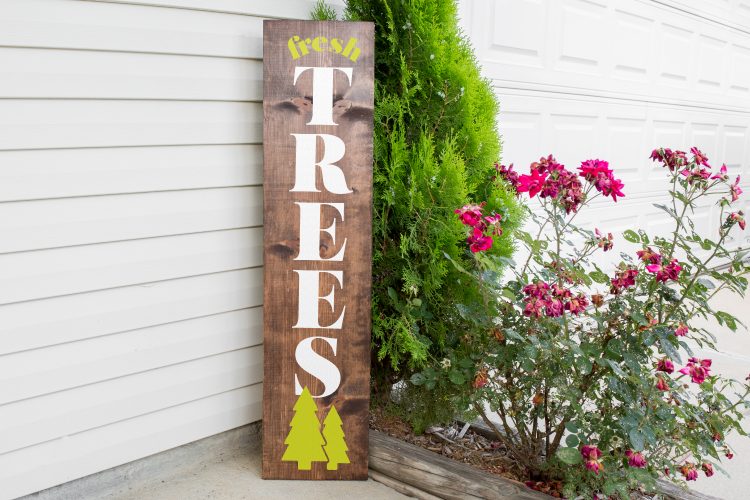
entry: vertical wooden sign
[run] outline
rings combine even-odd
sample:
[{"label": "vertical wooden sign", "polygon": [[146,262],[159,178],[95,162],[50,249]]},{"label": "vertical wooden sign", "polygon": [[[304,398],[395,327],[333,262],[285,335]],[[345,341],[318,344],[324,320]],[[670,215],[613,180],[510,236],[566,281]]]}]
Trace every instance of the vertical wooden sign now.
[{"label": "vertical wooden sign", "polygon": [[372,168],[374,69],[374,29],[372,23],[264,20],[264,389],[263,412],[263,477],[269,479],[366,479],[368,474],[368,418],[369,402]]}]

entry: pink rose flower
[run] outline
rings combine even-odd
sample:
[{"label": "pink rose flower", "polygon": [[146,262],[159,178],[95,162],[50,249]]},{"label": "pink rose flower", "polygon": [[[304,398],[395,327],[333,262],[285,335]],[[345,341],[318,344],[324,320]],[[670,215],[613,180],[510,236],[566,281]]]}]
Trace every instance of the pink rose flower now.
[{"label": "pink rose flower", "polygon": [[585,445],[581,448],[580,452],[584,460],[584,464],[587,469],[593,472],[598,475],[600,471],[604,469],[603,465],[599,459],[602,455],[601,451],[598,447],[591,445]]},{"label": "pink rose flower", "polygon": [[746,220],[745,222],[743,211],[738,211],[740,212],[731,213],[728,218],[727,223],[731,223],[736,222],[743,231],[746,227]]},{"label": "pink rose flower", "polygon": [[660,148],[652,151],[650,158],[654,161],[657,161],[661,163],[672,171],[680,168],[688,163],[686,152],[680,151],[673,151],[667,148]]},{"label": "pink rose flower", "polygon": [[651,264],[661,264],[662,256],[658,253],[652,250],[651,247],[647,247],[646,249],[640,250],[636,252],[638,257],[641,261],[650,263]]},{"label": "pink rose flower", "polygon": [[728,173],[727,168],[725,164],[723,164],[721,168],[719,173],[712,176],[711,179],[714,180],[727,180],[728,178]]},{"label": "pink rose flower", "polygon": [[605,196],[612,196],[613,201],[617,202],[617,197],[623,197],[625,196],[621,189],[625,186],[620,180],[615,178],[612,171],[609,167],[608,162],[596,159],[582,162],[579,175],[583,177],[594,185],[596,189]]},{"label": "pink rose flower", "polygon": [[520,175],[518,179],[518,184],[516,187],[518,193],[528,192],[530,198],[532,198],[540,192],[548,175],[547,173],[541,173],[537,170],[532,170],[530,175]]},{"label": "pink rose flower", "polygon": [[669,387],[667,383],[662,376],[657,376],[657,380],[656,387],[659,391],[669,391]]},{"label": "pink rose flower", "polygon": [[731,198],[733,202],[738,200],[740,195],[744,192],[742,190],[739,186],[740,181],[740,177],[739,174],[736,178],[736,179],[734,184],[730,186],[730,192]]},{"label": "pink rose flower", "polygon": [[644,468],[647,464],[645,459],[642,454],[642,453],[631,450],[626,450],[625,455],[628,459],[629,466],[639,468]]},{"label": "pink rose flower", "polygon": [[620,293],[623,290],[635,285],[635,279],[638,274],[638,271],[634,269],[624,269],[616,272],[615,278],[611,279],[611,287],[610,292],[615,295]]},{"label": "pink rose flower", "polygon": [[569,311],[572,314],[578,315],[583,312],[584,312],[589,303],[587,298],[581,293],[571,298],[565,305],[565,309]]},{"label": "pink rose flower", "polygon": [[467,243],[469,243],[471,252],[476,253],[481,251],[485,251],[490,249],[493,243],[493,239],[491,237],[484,235],[483,230],[478,227],[475,227],[472,232],[472,235],[467,239]]},{"label": "pink rose flower", "polygon": [[691,152],[693,155],[693,161],[697,164],[705,166],[710,168],[708,161],[708,157],[703,154],[697,147],[691,147]]},{"label": "pink rose flower", "polygon": [[710,375],[710,369],[712,362],[710,359],[702,359],[690,357],[687,365],[678,372],[684,375],[690,375],[692,382],[697,384],[701,384],[705,381],[706,377]]},{"label": "pink rose flower", "polygon": [[460,209],[457,209],[453,212],[456,213],[463,224],[468,226],[473,227],[477,226],[482,220],[482,205],[466,205]]},{"label": "pink rose flower", "polygon": [[506,166],[495,163],[495,168],[499,176],[507,182],[513,189],[517,189],[519,182],[519,174],[514,170],[513,163],[506,167]]},{"label": "pink rose flower", "polygon": [[680,337],[685,336],[688,332],[688,327],[685,323],[680,323],[676,329],[675,328],[674,333],[675,335]]},{"label": "pink rose flower", "polygon": [[651,273],[656,274],[656,280],[660,282],[666,282],[670,280],[677,281],[680,272],[682,268],[679,265],[677,259],[672,259],[671,263],[664,265],[660,264],[651,264],[646,266],[646,270]]},{"label": "pink rose flower", "polygon": [[675,368],[673,362],[667,358],[663,358],[658,361],[657,366],[657,371],[665,372],[669,374],[673,373]]}]

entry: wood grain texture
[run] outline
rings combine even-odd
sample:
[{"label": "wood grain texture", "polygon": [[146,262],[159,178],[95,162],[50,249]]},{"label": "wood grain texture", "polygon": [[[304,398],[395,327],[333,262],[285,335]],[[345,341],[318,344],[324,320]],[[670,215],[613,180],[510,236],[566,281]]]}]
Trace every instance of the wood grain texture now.
[{"label": "wood grain texture", "polygon": [[527,488],[522,484],[480,470],[466,464],[455,461],[392,437],[380,432],[371,430],[369,435],[370,445],[370,466],[372,470],[441,498],[453,500],[475,499],[496,500],[543,500],[551,497]]},{"label": "wood grain texture", "polygon": [[[263,477],[269,479],[368,479],[368,439],[371,256],[373,101],[373,25],[368,23],[290,21],[264,21],[264,282],[264,422]],[[323,393],[322,383],[299,368],[294,357],[295,348],[301,340],[313,336],[335,337],[338,343],[337,356],[333,356],[330,347],[320,340],[312,343],[316,352],[335,363],[341,372],[341,385],[330,397],[316,399],[321,422],[332,405],[341,415],[351,464],[340,464],[338,470],[328,471],[324,462],[314,462],[310,471],[297,470],[297,462],[281,461],[296,399],[294,376],[315,395]],[[295,141],[292,133],[325,133],[340,137],[346,145],[345,157],[336,163],[344,172],[350,194],[332,194],[324,188],[319,171],[317,177],[318,192],[290,192],[294,184],[295,164]],[[321,300],[320,325],[329,325],[335,321],[346,306],[342,329],[292,329],[297,320],[298,298],[297,276],[294,270],[343,270],[343,287],[335,286],[335,311]],[[336,220],[336,245],[326,233],[321,232],[320,250],[322,258],[330,258],[338,252],[345,237],[346,249],[342,262],[295,261],[299,248],[299,209],[293,202],[345,203],[344,221]],[[334,72],[334,126],[310,126],[310,97],[312,93],[312,72],[302,76],[294,86],[294,66],[321,67],[352,67],[353,71],[351,86],[342,72]],[[361,54],[355,63],[335,52],[314,52],[293,61],[286,42],[296,34],[303,39],[319,36],[342,39],[357,38]],[[322,274],[320,288],[324,296],[335,285],[333,276]],[[333,207],[323,207],[322,227],[328,227],[335,214]]]}]

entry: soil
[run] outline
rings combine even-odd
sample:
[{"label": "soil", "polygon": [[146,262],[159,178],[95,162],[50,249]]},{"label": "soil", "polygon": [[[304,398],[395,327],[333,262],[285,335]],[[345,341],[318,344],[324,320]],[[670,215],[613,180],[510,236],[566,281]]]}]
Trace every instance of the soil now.
[{"label": "soil", "polygon": [[458,422],[442,427],[429,427],[424,434],[418,435],[414,433],[410,425],[398,416],[382,408],[372,408],[370,414],[370,428],[377,430],[399,439],[460,462],[466,463],[484,471],[523,483],[533,489],[562,499],[562,482],[531,482],[503,445],[475,432],[470,428],[461,433],[466,425]]}]

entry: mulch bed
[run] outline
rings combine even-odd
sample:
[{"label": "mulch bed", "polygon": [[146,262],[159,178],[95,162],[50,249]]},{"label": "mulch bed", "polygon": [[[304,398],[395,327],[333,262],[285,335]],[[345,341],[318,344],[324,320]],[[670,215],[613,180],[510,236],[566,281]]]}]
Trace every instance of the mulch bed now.
[{"label": "mulch bed", "polygon": [[397,416],[381,408],[372,408],[370,415],[370,428],[454,460],[467,464],[484,471],[525,484],[531,488],[554,497],[562,498],[562,482],[531,482],[508,452],[504,445],[476,432],[470,428],[465,429],[465,424],[457,422],[445,427],[430,427],[421,435],[416,435],[409,424]]}]

